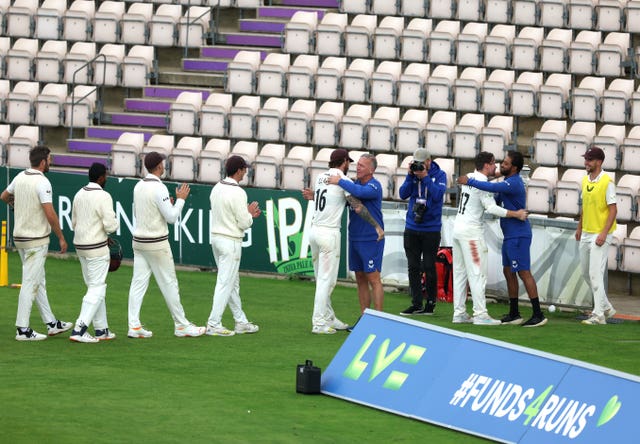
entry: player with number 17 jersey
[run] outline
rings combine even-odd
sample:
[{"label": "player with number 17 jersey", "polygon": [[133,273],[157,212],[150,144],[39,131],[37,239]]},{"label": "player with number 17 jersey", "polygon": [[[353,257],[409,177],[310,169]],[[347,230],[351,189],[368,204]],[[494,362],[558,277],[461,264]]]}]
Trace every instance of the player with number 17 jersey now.
[{"label": "player with number 17 jersey", "polygon": [[[471,187],[467,185],[463,185],[460,192],[458,210],[454,224],[454,234],[464,238],[482,236],[484,231],[483,213],[486,211],[499,217],[504,217],[504,210],[496,205],[493,194]],[[487,181],[487,177],[476,171],[467,175],[472,178],[478,181]]]},{"label": "player with number 17 jersey", "polygon": [[347,180],[347,177],[340,169],[332,168],[317,177],[314,186],[314,201],[315,209],[312,224],[315,226],[336,229],[341,229],[341,224],[343,211],[346,205],[346,197],[351,195],[338,185],[332,185],[327,182],[329,176],[337,175]]}]

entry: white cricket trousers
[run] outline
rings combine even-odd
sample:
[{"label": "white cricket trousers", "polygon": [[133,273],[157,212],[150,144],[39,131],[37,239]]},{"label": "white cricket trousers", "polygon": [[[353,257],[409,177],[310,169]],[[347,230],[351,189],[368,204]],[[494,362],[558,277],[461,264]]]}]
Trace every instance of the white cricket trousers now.
[{"label": "white cricket trousers", "polygon": [[485,292],[487,280],[487,265],[488,249],[486,243],[482,237],[475,236],[471,237],[459,236],[458,235],[453,237],[453,247],[452,251],[453,259],[453,289],[454,317],[466,314],[466,307],[467,283],[471,291],[473,306],[473,317],[477,316],[482,317],[487,315]]},{"label": "white cricket trousers", "polygon": [[239,271],[242,249],[242,241],[223,236],[217,235],[212,235],[212,251],[218,270],[215,288],[213,297],[212,310],[207,324],[212,327],[220,327],[222,324],[222,315],[228,304],[236,323],[248,323],[247,317],[243,311],[239,291],[240,287],[239,280]]},{"label": "white cricket trousers", "polygon": [[607,273],[608,257],[608,250],[612,239],[612,235],[608,235],[602,246],[597,246],[595,242],[598,234],[586,233],[582,233],[581,239],[579,245],[579,252],[582,274],[593,294],[594,306],[592,311],[592,315],[603,316],[605,311],[613,307],[606,296],[605,275]]},{"label": "white cricket trousers", "polygon": [[33,303],[35,301],[42,319],[44,323],[50,323],[56,320],[49,303],[46,290],[45,267],[46,255],[48,251],[48,244],[42,246],[18,250],[22,263],[22,281],[18,301],[18,307],[16,321],[16,327],[23,328],[29,327],[30,323],[30,316]]},{"label": "white cricket trousers", "polygon": [[335,314],[331,304],[331,294],[336,284],[340,259],[340,246],[341,234],[339,229],[332,229],[314,226],[313,225],[309,240],[312,253],[312,258],[316,283],[314,306],[312,321],[313,326],[330,326],[335,318]]},{"label": "white cricket trousers", "polygon": [[109,254],[97,257],[89,257],[79,256],[83,276],[87,289],[82,301],[81,311],[75,325],[78,327],[82,324],[89,326],[92,322],[95,329],[104,329],[108,327],[105,298],[106,296],[106,279],[109,267],[110,259]]},{"label": "white cricket trousers", "polygon": [[167,247],[159,250],[140,250],[134,249],[134,258],[133,275],[129,295],[128,320],[129,328],[136,328],[141,326],[140,317],[140,311],[144,296],[148,287],[151,274],[153,274],[167,305],[176,327],[185,327],[190,324],[185,315],[183,307],[180,301],[179,289],[171,248]]}]

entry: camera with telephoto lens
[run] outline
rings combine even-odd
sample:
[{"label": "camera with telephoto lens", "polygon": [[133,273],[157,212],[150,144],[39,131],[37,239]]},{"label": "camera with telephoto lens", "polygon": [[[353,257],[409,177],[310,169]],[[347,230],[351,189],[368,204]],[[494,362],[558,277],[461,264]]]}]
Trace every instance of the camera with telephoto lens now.
[{"label": "camera with telephoto lens", "polygon": [[414,222],[418,224],[422,223],[427,208],[426,203],[426,199],[420,198],[415,201],[413,208],[414,218]]},{"label": "camera with telephoto lens", "polygon": [[410,165],[410,169],[412,172],[423,171],[425,170],[425,166],[423,162],[415,161],[413,161]]}]

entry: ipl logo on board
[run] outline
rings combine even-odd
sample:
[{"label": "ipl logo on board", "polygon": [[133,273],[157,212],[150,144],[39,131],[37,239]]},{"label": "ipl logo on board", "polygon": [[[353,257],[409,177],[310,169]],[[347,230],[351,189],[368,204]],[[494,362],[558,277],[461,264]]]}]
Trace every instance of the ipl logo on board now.
[{"label": "ipl logo on board", "polygon": [[[371,382],[387,368],[398,360],[405,364],[416,365],[425,353],[426,348],[418,345],[407,345],[404,341],[389,352],[391,340],[385,338],[377,347],[374,360],[369,372],[368,382]],[[348,378],[356,381],[360,379],[368,368],[370,363],[363,360],[364,356],[374,343],[376,336],[375,334],[370,334],[344,372],[343,375]],[[399,390],[410,374],[396,370],[392,370],[382,385],[382,387],[392,390]]]},{"label": "ipl logo on board", "polygon": [[312,260],[309,256],[309,242],[305,233],[309,232],[308,228],[312,218],[313,206],[308,204],[306,214],[303,214],[303,209],[301,204],[297,199],[288,197],[280,199],[267,201],[265,214],[267,223],[267,233],[269,260],[275,266],[277,273],[290,274],[313,274],[313,265]]}]

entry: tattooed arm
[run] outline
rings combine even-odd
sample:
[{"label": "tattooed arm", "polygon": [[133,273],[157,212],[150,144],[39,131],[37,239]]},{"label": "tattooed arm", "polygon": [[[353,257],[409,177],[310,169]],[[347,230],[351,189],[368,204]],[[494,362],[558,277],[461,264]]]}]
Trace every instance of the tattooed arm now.
[{"label": "tattooed arm", "polygon": [[351,195],[347,195],[346,199],[349,204],[356,212],[361,218],[374,227],[378,235],[378,241],[384,238],[384,231],[371,215],[366,207],[362,203],[360,200]]}]

